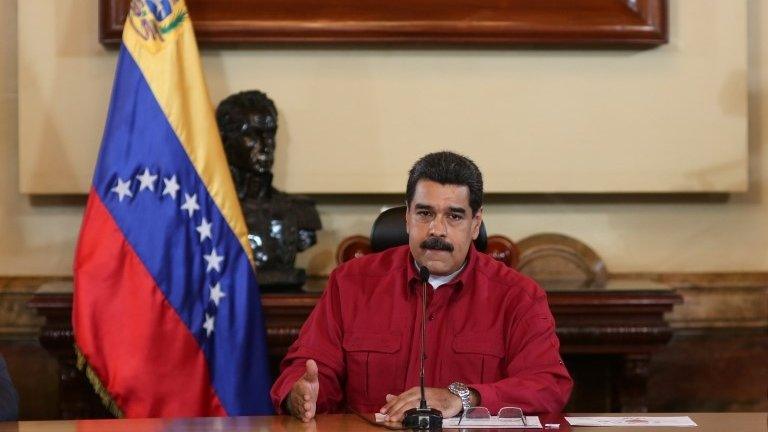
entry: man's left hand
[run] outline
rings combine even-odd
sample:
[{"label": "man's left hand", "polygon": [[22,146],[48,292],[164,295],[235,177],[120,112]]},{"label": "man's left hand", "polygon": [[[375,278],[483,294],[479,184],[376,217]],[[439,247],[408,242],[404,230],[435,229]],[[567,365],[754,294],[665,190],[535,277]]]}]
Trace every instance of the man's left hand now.
[{"label": "man's left hand", "polygon": [[[397,422],[402,421],[405,411],[412,408],[418,408],[421,396],[419,387],[414,387],[398,395],[387,394],[386,399],[386,404],[380,409],[380,413],[387,415],[387,421]],[[452,417],[459,413],[462,409],[461,399],[445,388],[425,388],[425,396],[429,407],[434,408],[442,412],[444,418]]]}]

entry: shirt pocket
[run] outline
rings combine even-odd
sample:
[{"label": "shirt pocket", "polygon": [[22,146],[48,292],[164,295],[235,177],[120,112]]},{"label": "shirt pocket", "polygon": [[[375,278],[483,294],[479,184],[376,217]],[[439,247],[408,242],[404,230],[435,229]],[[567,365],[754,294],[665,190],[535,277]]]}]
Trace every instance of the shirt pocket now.
[{"label": "shirt pocket", "polygon": [[[398,358],[401,347],[401,339],[400,334],[386,333],[361,333],[355,332],[345,336],[343,343],[347,366],[347,397],[350,402],[362,402],[358,398],[362,396],[367,403],[384,405],[386,393],[400,394],[403,380],[397,379],[398,371],[402,371],[406,365],[399,364]],[[399,374],[404,376],[404,372]]]},{"label": "shirt pocket", "polygon": [[504,374],[504,346],[502,338],[493,338],[483,334],[472,333],[474,334],[464,334],[455,336],[452,345],[453,359],[448,361],[448,367],[444,369],[446,374],[446,379],[452,381],[462,381],[468,384],[478,384],[498,381]]}]

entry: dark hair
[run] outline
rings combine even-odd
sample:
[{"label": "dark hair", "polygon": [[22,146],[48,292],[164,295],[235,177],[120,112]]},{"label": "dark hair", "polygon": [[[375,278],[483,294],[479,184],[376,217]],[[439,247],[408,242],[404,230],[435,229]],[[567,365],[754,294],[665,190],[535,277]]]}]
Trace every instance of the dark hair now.
[{"label": "dark hair", "polygon": [[442,151],[425,155],[414,164],[409,173],[406,191],[406,203],[410,206],[419,180],[429,180],[446,185],[463,185],[469,188],[469,202],[473,215],[482,207],[483,199],[483,181],[481,172],[475,163],[467,157],[448,151]]},{"label": "dark hair", "polygon": [[277,111],[273,101],[263,92],[256,90],[250,90],[237,93],[229,96],[220,102],[216,110],[216,118],[220,132],[225,141],[229,138],[238,136],[242,133],[241,129],[242,125],[248,121],[247,115],[255,110],[259,110],[268,111],[274,118],[277,122]]}]

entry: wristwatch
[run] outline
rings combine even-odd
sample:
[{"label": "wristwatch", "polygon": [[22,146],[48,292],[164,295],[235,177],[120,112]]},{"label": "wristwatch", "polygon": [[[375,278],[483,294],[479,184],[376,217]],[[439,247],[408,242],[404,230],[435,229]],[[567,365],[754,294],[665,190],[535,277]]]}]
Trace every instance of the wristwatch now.
[{"label": "wristwatch", "polygon": [[448,386],[448,390],[453,394],[457,396],[461,399],[462,407],[465,412],[471,407],[470,398],[470,391],[468,387],[464,383],[460,382],[453,382]]}]

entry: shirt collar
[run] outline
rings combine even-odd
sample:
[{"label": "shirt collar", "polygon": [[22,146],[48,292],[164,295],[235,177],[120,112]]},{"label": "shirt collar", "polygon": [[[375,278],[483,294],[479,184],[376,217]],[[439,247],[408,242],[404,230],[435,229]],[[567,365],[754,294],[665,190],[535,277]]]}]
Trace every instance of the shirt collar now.
[{"label": "shirt collar", "polygon": [[[462,268],[458,270],[459,275],[453,277],[451,281],[444,285],[455,288],[461,288],[467,283],[469,276],[472,272],[477,260],[477,251],[474,245],[474,242],[472,242],[468,251],[466,260]],[[420,278],[418,272],[415,259],[410,251],[407,256],[408,261],[407,270],[407,279],[409,282],[409,286],[414,286],[420,282]]]},{"label": "shirt collar", "polygon": [[[449,275],[442,276],[436,275],[429,275],[429,283],[435,290],[449,283],[463,270],[466,265],[466,259],[465,261],[458,270]],[[413,261],[415,267],[419,274],[420,274],[421,267],[415,259]]]}]

